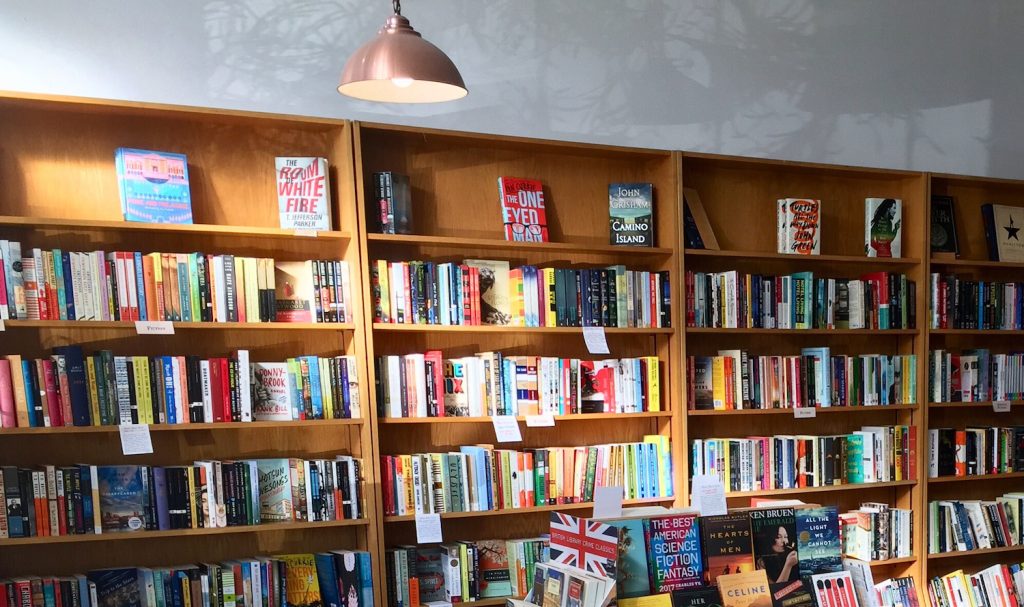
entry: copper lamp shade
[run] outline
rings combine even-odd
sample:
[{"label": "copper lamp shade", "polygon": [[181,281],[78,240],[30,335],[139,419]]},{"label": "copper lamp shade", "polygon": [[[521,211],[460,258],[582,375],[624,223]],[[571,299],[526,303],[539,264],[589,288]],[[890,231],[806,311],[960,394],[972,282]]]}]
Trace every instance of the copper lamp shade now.
[{"label": "copper lamp shade", "polygon": [[387,21],[376,37],[362,46],[350,57],[343,70],[338,88],[339,93],[359,99],[380,102],[409,103],[425,103],[449,101],[464,97],[468,91],[457,68],[447,55],[416,32],[405,17],[396,12]]}]

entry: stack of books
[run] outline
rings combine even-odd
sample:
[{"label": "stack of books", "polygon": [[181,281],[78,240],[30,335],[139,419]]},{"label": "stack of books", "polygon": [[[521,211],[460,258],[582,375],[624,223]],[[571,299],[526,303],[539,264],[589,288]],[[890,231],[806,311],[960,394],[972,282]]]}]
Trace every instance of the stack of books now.
[{"label": "stack of books", "polygon": [[747,274],[735,271],[704,273],[688,271],[686,275],[687,327],[790,329],[911,329],[916,327],[916,284],[904,275],[879,272],[864,275],[858,280],[816,278],[811,271],[781,276]]},{"label": "stack of books", "polygon": [[381,356],[377,360],[378,393],[377,398],[379,416],[392,418],[415,417],[473,416],[599,413],[633,413],[662,410],[659,358],[652,356],[632,358],[596,360],[503,354],[497,351],[456,358],[442,358],[442,352],[434,350],[419,354]]},{"label": "stack of books", "polygon": [[727,491],[754,491],[910,480],[916,480],[916,426],[866,426],[849,434],[822,436],[802,435],[696,439],[692,443],[692,475],[715,475],[722,479]]},{"label": "stack of books", "polygon": [[227,461],[201,461],[191,465],[171,466],[115,465],[46,466],[34,468],[0,467],[0,489],[8,507],[0,512],[0,537],[40,537],[152,530],[189,529],[255,525],[272,522],[310,521],[315,522],[357,519],[363,517],[362,468],[360,459],[339,455],[333,460],[271,459]]},{"label": "stack of books", "polygon": [[746,350],[719,350],[717,356],[688,356],[687,361],[688,391],[687,396],[688,408],[694,410],[767,409],[802,407],[866,406],[912,404],[916,402],[917,378],[915,355],[897,355],[865,354],[852,356],[831,354],[829,347],[802,348],[800,356],[750,356]]}]

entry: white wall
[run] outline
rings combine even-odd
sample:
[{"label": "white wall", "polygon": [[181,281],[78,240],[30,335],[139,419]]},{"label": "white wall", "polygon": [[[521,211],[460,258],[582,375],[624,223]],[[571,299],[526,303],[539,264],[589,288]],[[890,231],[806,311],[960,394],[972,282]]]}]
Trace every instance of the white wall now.
[{"label": "white wall", "polygon": [[456,60],[471,91],[467,99],[434,107],[382,106],[348,100],[335,93],[336,79],[349,53],[375,33],[391,9],[388,0],[0,0],[0,89],[341,117],[475,131],[792,159],[1024,178],[1024,65],[1024,3],[1015,1],[905,0],[406,0],[403,10],[415,27]]}]

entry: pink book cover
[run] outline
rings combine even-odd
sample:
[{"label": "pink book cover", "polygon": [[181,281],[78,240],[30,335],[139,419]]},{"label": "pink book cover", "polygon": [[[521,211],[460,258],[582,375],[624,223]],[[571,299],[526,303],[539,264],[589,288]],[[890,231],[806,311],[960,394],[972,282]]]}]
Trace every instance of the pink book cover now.
[{"label": "pink book cover", "polygon": [[537,180],[508,177],[501,177],[498,182],[501,195],[502,213],[506,240],[511,241],[536,242],[549,242],[543,187],[541,182]]},{"label": "pink book cover", "polygon": [[16,414],[13,393],[13,386],[10,363],[8,360],[0,358],[0,427],[5,428],[12,428],[16,427]]}]

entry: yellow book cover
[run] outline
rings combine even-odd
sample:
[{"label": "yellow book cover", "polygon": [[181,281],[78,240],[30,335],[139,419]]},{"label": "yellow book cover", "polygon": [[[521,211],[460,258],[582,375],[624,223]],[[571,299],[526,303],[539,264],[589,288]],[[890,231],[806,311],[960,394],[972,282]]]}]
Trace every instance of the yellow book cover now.
[{"label": "yellow book cover", "polygon": [[712,359],[712,388],[713,406],[715,410],[726,410],[726,387],[725,356],[713,356]]},{"label": "yellow book cover", "polygon": [[412,456],[407,455],[400,456],[402,468],[404,475],[403,487],[405,495],[405,511],[409,514],[415,514],[415,502],[414,489],[412,475]]},{"label": "yellow book cover", "polygon": [[188,504],[190,513],[191,527],[195,529],[199,527],[196,509],[197,488],[196,487],[194,471],[194,467],[188,466],[190,467],[186,467],[186,474],[188,485]]},{"label": "yellow book cover", "polygon": [[152,401],[149,380],[149,369],[148,358],[144,356],[133,356],[131,358],[133,369],[139,424],[154,424],[152,413]]},{"label": "yellow book cover", "polygon": [[319,374],[321,385],[321,393],[323,397],[323,410],[325,419],[334,419],[334,403],[335,395],[333,389],[333,383],[331,380],[331,369],[330,360],[325,358],[318,358]]},{"label": "yellow book cover", "polygon": [[283,562],[285,567],[285,574],[286,602],[291,607],[312,607],[321,605],[321,598],[314,556],[310,554],[292,554],[275,557]]},{"label": "yellow book cover", "polygon": [[548,308],[544,311],[545,326],[549,327],[553,327],[557,326],[556,309],[555,268],[542,268],[546,296],[545,300]]},{"label": "yellow book cover", "polygon": [[645,356],[644,359],[646,364],[648,392],[648,412],[661,411],[660,376],[660,361],[657,356]]},{"label": "yellow book cover", "polygon": [[160,253],[151,253],[147,256],[151,257],[153,268],[153,276],[155,299],[155,305],[156,315],[153,320],[166,320],[166,311],[164,299],[163,269]]},{"label": "yellow book cover", "polygon": [[101,421],[99,409],[99,400],[95,361],[92,356],[85,356],[86,371],[86,375],[89,392],[91,421],[93,426],[99,426]]},{"label": "yellow book cover", "polygon": [[377,285],[371,285],[376,307],[376,316],[375,321],[384,323],[393,322],[391,315],[390,286],[390,279],[388,265],[386,260],[375,260]]},{"label": "yellow book cover", "polygon": [[617,600],[618,607],[672,607],[671,593],[662,593],[653,595],[628,598],[621,598]]},{"label": "yellow book cover", "polygon": [[755,570],[741,573],[720,575],[716,579],[723,603],[723,607],[772,607],[772,596],[765,570]]}]

